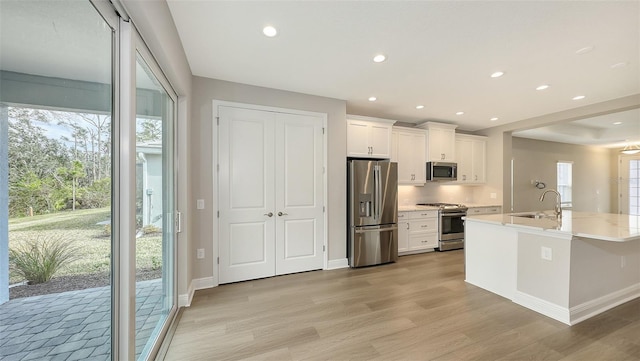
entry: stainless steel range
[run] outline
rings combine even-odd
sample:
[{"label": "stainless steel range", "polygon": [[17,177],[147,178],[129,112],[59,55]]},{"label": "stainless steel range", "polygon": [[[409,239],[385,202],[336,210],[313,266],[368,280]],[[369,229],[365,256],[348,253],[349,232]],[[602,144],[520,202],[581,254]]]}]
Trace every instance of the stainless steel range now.
[{"label": "stainless steel range", "polygon": [[418,205],[437,207],[439,208],[439,251],[444,251],[464,248],[464,224],[463,217],[465,217],[468,208],[465,206],[460,204],[442,203],[423,203]]}]

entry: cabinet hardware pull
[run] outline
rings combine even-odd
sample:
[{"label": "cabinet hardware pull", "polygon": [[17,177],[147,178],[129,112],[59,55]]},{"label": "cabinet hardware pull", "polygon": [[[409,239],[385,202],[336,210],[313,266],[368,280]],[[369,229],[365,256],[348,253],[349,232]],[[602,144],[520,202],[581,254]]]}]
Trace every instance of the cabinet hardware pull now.
[{"label": "cabinet hardware pull", "polygon": [[270,213],[266,213],[263,215],[270,217],[274,216],[273,215],[273,212],[268,212]]}]

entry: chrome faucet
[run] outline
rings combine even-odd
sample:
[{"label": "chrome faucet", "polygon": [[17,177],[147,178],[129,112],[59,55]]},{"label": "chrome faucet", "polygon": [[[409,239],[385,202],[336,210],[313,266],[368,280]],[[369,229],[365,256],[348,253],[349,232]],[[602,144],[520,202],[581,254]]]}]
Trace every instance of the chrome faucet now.
[{"label": "chrome faucet", "polygon": [[550,192],[552,192],[556,194],[556,204],[554,210],[556,216],[559,220],[562,216],[561,201],[561,196],[559,192],[555,190],[551,189],[548,189],[550,190],[546,190],[540,197],[538,201],[543,202],[546,194]]}]

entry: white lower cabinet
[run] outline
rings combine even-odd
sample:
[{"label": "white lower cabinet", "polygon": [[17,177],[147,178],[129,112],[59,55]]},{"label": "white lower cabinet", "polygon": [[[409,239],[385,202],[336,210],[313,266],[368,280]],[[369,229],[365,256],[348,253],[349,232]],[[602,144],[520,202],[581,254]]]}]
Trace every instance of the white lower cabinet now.
[{"label": "white lower cabinet", "polygon": [[476,215],[493,214],[497,214],[501,213],[501,206],[489,206],[485,207],[476,207],[468,208],[467,213],[467,215]]},{"label": "white lower cabinet", "polygon": [[408,252],[409,248],[409,227],[410,227],[408,219],[409,218],[408,214],[409,212],[398,212],[398,253]]},{"label": "white lower cabinet", "polygon": [[399,233],[398,254],[409,254],[430,251],[438,247],[438,210],[429,210],[427,211],[417,211],[399,212],[398,221]]}]

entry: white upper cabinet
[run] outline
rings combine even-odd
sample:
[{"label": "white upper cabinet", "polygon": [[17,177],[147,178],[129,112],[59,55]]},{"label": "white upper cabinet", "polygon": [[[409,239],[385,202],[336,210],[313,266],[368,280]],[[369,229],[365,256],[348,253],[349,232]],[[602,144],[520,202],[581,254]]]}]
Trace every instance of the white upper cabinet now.
[{"label": "white upper cabinet", "polygon": [[427,161],[442,162],[456,162],[455,145],[455,131],[456,125],[433,122],[426,122],[417,126],[427,130]]},{"label": "white upper cabinet", "polygon": [[426,181],[426,166],[425,162],[426,140],[426,132],[421,129],[417,129],[398,127],[393,127],[392,137],[391,160],[398,163],[398,184],[424,184]]},{"label": "white upper cabinet", "polygon": [[347,155],[350,157],[388,159],[391,157],[391,138],[392,126],[395,121],[376,118],[372,118],[359,116],[347,115]]},{"label": "white upper cabinet", "polygon": [[486,137],[458,134],[455,141],[456,147],[456,152],[458,168],[458,183],[471,184],[481,184],[486,183]]}]

